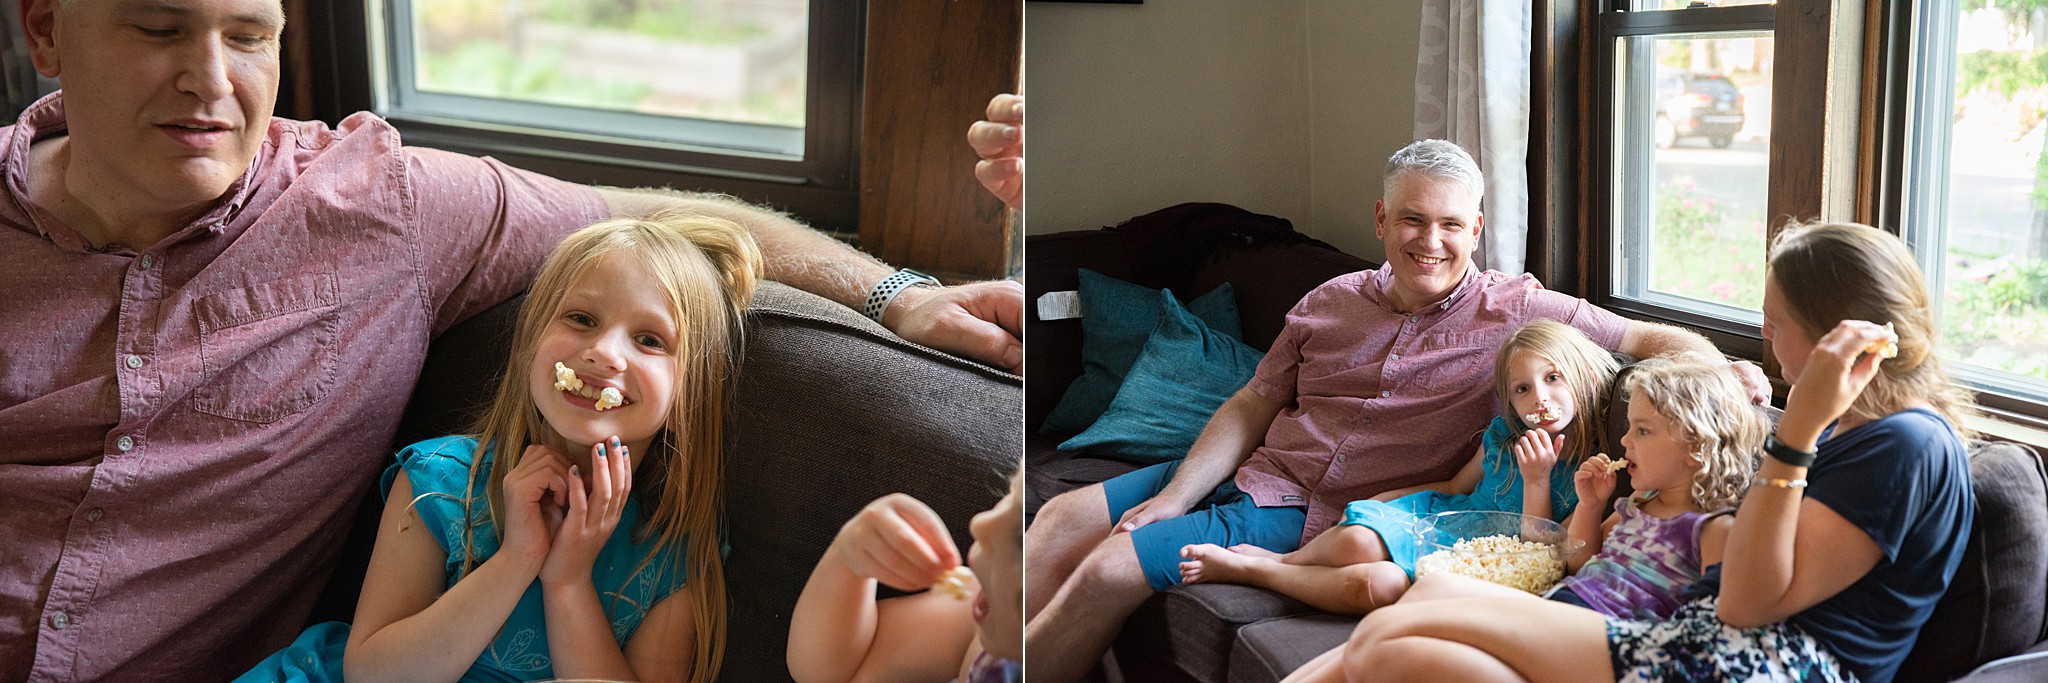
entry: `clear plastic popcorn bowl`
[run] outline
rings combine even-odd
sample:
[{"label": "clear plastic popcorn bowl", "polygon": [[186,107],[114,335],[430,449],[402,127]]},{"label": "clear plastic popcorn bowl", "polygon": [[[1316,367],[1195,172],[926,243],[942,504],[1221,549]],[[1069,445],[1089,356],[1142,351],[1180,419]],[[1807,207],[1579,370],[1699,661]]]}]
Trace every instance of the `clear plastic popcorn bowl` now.
[{"label": "clear plastic popcorn bowl", "polygon": [[1536,594],[1545,592],[1563,578],[1566,535],[1562,526],[1552,520],[1515,513],[1459,511],[1432,514],[1419,518],[1415,525],[1417,544],[1415,575],[1419,578],[1440,571],[1464,575]]}]

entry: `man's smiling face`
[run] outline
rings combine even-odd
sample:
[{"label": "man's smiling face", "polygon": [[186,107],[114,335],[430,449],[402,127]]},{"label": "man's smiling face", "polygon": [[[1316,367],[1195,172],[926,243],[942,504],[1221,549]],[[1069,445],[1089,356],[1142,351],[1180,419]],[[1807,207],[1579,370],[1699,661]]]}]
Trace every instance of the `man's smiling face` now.
[{"label": "man's smiling face", "polygon": [[1393,273],[1389,291],[1398,309],[1409,313],[1445,297],[1456,287],[1471,264],[1470,257],[1482,229],[1479,193],[1454,179],[1409,173],[1391,183],[1386,197],[1375,206],[1376,234],[1382,241]]}]

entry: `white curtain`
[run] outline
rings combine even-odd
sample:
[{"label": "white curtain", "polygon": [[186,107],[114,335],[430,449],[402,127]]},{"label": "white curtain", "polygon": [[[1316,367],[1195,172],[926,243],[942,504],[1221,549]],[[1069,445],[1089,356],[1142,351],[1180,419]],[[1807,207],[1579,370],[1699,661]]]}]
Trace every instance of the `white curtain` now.
[{"label": "white curtain", "polygon": [[1416,83],[1415,135],[1417,139],[1441,138],[1459,145],[1476,158],[1488,183],[1483,201],[1484,229],[1476,260],[1480,266],[1509,273],[1523,273],[1528,221],[1527,155],[1529,114],[1531,10],[1528,0],[1424,0]]}]

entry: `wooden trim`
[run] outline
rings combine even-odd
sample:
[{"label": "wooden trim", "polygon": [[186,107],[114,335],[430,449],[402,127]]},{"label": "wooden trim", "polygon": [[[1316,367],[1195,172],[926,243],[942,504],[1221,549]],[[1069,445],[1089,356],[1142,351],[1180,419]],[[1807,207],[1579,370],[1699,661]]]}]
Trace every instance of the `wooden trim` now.
[{"label": "wooden trim", "polygon": [[1552,289],[1583,297],[1588,292],[1583,261],[1581,227],[1585,225],[1582,209],[1587,152],[1578,142],[1589,128],[1582,114],[1588,97],[1581,84],[1587,82],[1580,0],[1538,0],[1534,3],[1531,50],[1532,78],[1529,170],[1531,203],[1527,269]]},{"label": "wooden trim", "polygon": [[959,2],[952,0],[875,0],[869,3],[865,111],[861,139],[859,209],[861,247],[891,264],[982,279],[1003,276],[1015,227],[1005,206],[985,190],[971,173],[976,159],[964,140],[968,125],[984,116],[987,103],[994,94],[1017,90],[1022,52],[1022,0]]},{"label": "wooden trim", "polygon": [[[1852,220],[1855,213],[1859,130],[1863,118],[1856,109],[1862,103],[1863,73],[1863,0],[1820,0],[1780,5],[1775,40],[1774,93],[1808,94],[1819,101],[1775,96],[1772,114],[1772,138],[1768,164],[1771,190],[1767,198],[1767,241],[1774,241],[1789,223],[1814,220]],[[1761,340],[1761,354],[1767,375],[1782,374],[1768,340]],[[1856,65],[1853,78],[1830,79],[1832,73],[1844,73],[1850,65]]]}]

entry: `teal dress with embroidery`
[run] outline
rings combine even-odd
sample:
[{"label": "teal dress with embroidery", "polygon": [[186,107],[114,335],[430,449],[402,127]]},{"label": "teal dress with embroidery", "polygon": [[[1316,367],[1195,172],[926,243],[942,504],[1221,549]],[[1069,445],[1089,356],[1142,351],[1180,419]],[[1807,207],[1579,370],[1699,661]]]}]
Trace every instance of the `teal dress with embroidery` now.
[{"label": "teal dress with embroidery", "polygon": [[[1360,525],[1373,529],[1387,546],[1391,560],[1413,578],[1417,556],[1417,541],[1412,526],[1418,518],[1440,512],[1459,511],[1521,512],[1524,482],[1511,449],[1519,434],[1506,417],[1495,417],[1482,436],[1482,479],[1470,494],[1447,494],[1435,491],[1421,491],[1388,501],[1362,500],[1350,502],[1339,525]],[[1574,480],[1577,465],[1561,461],[1552,468],[1550,477],[1552,520],[1562,522],[1568,518],[1578,502]]]},{"label": "teal dress with embroidery", "polygon": [[[489,476],[490,454],[468,495],[463,494],[478,442],[466,436],[448,436],[407,446],[383,476],[382,489],[387,499],[398,472],[405,471],[413,490],[415,510],[447,556],[444,565],[448,587],[453,585],[461,567],[465,517],[472,526],[471,539],[479,565],[498,550],[500,539],[489,517],[484,491]],[[602,548],[593,566],[593,580],[617,641],[623,647],[641,624],[647,610],[683,585],[683,553],[680,547],[653,558],[654,538],[642,543],[632,540],[632,532],[641,517],[641,497],[637,491],[630,496],[615,532]],[[465,682],[525,681],[554,678],[548,649],[540,582],[533,582],[491,643],[461,679]],[[262,681],[342,682],[343,651],[349,634],[349,624],[330,622],[309,627],[298,639],[235,680],[239,683]]]}]

